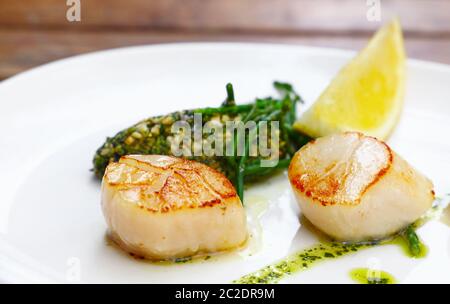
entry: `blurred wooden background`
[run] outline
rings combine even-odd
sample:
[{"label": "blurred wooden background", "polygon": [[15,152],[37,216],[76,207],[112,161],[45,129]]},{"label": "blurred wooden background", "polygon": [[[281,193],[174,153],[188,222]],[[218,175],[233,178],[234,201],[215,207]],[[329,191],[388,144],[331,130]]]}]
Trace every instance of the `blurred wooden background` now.
[{"label": "blurred wooden background", "polygon": [[81,0],[81,22],[70,22],[66,20],[67,0],[0,0],[0,79],[4,79],[29,68],[51,61],[73,55],[104,49],[124,46],[185,41],[242,41],[287,43],[355,49],[361,48],[380,25],[395,16],[400,17],[404,30],[408,55],[414,58],[450,63],[450,0],[381,0],[381,22],[370,22],[366,17],[371,0]]}]

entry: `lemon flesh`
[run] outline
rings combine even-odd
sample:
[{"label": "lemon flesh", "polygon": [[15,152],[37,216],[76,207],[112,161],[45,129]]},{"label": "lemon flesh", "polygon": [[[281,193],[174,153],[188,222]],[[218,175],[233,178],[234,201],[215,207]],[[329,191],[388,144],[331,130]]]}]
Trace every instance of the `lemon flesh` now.
[{"label": "lemon flesh", "polygon": [[314,138],[345,131],[359,131],[383,140],[389,136],[399,119],[402,110],[405,84],[405,54],[401,29],[399,21],[395,20],[380,29],[374,36],[363,50],[338,73],[318,99],[300,118],[294,125],[294,128]]}]

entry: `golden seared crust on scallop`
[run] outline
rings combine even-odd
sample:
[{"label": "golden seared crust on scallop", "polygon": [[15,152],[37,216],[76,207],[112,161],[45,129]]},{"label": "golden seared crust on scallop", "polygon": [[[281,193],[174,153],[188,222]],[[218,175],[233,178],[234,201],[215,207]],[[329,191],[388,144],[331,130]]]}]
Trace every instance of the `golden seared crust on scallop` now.
[{"label": "golden seared crust on scallop", "polygon": [[169,259],[231,249],[240,245],[245,241],[247,236],[245,212],[233,186],[225,176],[204,164],[168,156],[152,155],[130,155],[122,157],[117,163],[109,163],[104,176],[102,186],[102,207],[112,238],[127,251],[151,259]]},{"label": "golden seared crust on scallop", "polygon": [[[324,205],[355,205],[359,204],[364,193],[379,179],[388,171],[392,164],[393,156],[391,149],[385,144],[372,137],[368,137],[356,132],[348,132],[341,136],[332,136],[325,139],[315,140],[304,146],[293,158],[289,168],[289,177],[292,185],[307,196]],[[322,144],[326,140],[326,145]]]},{"label": "golden seared crust on scallop", "polygon": [[125,198],[135,200],[138,205],[144,207],[149,211],[156,212],[168,212],[186,208],[201,208],[210,206],[214,204],[223,204],[227,202],[235,202],[241,204],[233,186],[225,176],[209,167],[200,163],[168,156],[150,155],[129,155],[121,158],[118,163],[110,163],[105,173],[104,182],[113,187]]},{"label": "golden seared crust on scallop", "polygon": [[348,132],[320,138],[304,146],[296,153],[291,162],[288,174],[296,198],[304,215],[317,227],[335,239],[347,241],[359,241],[380,239],[395,233],[416,220],[427,210],[431,207],[434,198],[433,185],[428,179],[413,168],[384,143],[374,138],[355,132]]}]

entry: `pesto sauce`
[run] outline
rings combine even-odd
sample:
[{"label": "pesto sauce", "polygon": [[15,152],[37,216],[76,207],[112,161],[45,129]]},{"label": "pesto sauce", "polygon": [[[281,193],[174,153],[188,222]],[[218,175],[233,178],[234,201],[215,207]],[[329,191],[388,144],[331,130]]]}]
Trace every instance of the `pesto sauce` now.
[{"label": "pesto sauce", "polygon": [[276,283],[288,275],[309,269],[320,261],[330,260],[354,253],[362,249],[368,248],[376,245],[371,243],[363,244],[346,244],[335,242],[324,243],[324,242],[298,252],[289,256],[285,259],[275,264],[267,266],[255,272],[236,280],[232,283],[245,284],[268,283]]},{"label": "pesto sauce", "polygon": [[350,277],[356,282],[362,284],[394,284],[397,282],[393,276],[386,272],[379,270],[370,269],[366,268],[359,268],[353,269],[350,273]]},{"label": "pesto sauce", "polygon": [[421,243],[421,250],[420,255],[414,256],[411,254],[407,243],[403,237],[399,235],[391,239],[375,242],[350,244],[335,242],[321,242],[313,246],[293,254],[282,260],[272,265],[267,266],[255,272],[244,276],[232,283],[245,284],[254,284],[261,283],[265,284],[276,283],[287,276],[299,272],[304,271],[308,269],[322,261],[331,260],[347,255],[355,253],[358,251],[380,245],[398,245],[407,256],[413,258],[421,258],[425,257],[428,251],[427,247]]},{"label": "pesto sauce", "polygon": [[[413,256],[405,239],[400,233],[388,239],[370,242],[353,244],[347,243],[333,242],[322,232],[313,226],[306,218],[302,217],[301,220],[302,226],[309,230],[317,236],[320,242],[316,245],[293,254],[282,260],[274,264],[265,267],[257,271],[244,276],[232,282],[234,283],[243,284],[268,283],[276,283],[287,276],[299,272],[309,269],[320,261],[331,260],[346,255],[352,254],[360,250],[370,248],[379,245],[395,245],[399,246],[407,257],[414,258],[424,258],[427,254],[428,248],[420,241],[420,255]],[[414,228],[418,228],[430,220],[434,219],[440,215],[440,208],[438,204],[430,210],[427,214],[414,224]]]}]

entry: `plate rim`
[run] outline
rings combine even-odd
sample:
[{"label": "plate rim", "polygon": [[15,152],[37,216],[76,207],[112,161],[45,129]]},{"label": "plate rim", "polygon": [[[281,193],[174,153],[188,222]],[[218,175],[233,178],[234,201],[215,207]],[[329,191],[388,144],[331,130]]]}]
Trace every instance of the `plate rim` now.
[{"label": "plate rim", "polygon": [[[358,51],[338,48],[332,48],[312,46],[300,44],[293,44],[258,42],[172,42],[174,43],[148,44],[105,49],[76,55],[49,62],[18,73],[0,82],[0,96],[2,93],[2,89],[8,86],[14,86],[18,82],[44,74],[53,68],[62,65],[73,64],[80,60],[95,60],[95,57],[111,56],[115,56],[132,52],[150,52],[170,50],[177,50],[188,49],[192,51],[197,50],[216,48],[234,48],[238,49],[243,47],[250,48],[276,48],[288,50],[293,50],[297,49],[302,52],[309,53],[320,56],[331,56],[343,58],[348,58],[355,55]],[[57,279],[51,271],[46,269],[45,273],[39,270],[40,267],[30,267],[26,265],[28,263],[19,258],[21,252],[8,242],[0,238],[0,267],[1,271],[0,280],[1,283],[13,283],[18,281],[33,282],[32,276],[44,278],[49,282],[59,282],[60,278]],[[450,64],[414,59],[407,59],[407,66],[427,69],[450,74]],[[9,250],[13,254],[8,254]]]},{"label": "plate rim", "polygon": [[[187,48],[191,49],[202,48],[241,48],[239,47],[266,48],[295,49],[305,52],[310,51],[321,55],[332,54],[333,56],[348,57],[356,55],[359,51],[340,48],[312,46],[301,44],[278,43],[256,42],[171,42],[167,43],[149,44],[136,45],[112,48],[84,53],[71,56],[59,59],[42,64],[20,72],[12,76],[0,81],[0,89],[5,86],[10,85],[27,77],[31,77],[36,74],[44,72],[59,65],[65,64],[69,64],[78,60],[85,60],[96,57],[118,55],[121,53],[145,51],[160,51]],[[429,68],[450,73],[450,64],[407,57],[407,66],[415,66],[421,68]]]}]

